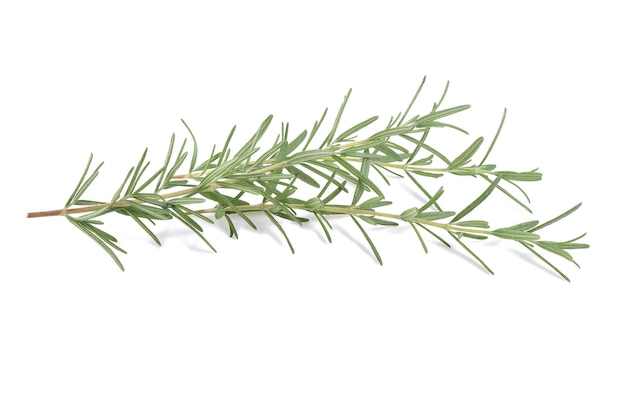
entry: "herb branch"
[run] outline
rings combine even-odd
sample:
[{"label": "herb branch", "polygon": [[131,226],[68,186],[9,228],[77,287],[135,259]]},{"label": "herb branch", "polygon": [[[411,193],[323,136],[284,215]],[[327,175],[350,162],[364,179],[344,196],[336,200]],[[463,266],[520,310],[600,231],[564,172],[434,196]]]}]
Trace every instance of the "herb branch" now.
[{"label": "herb branch", "polygon": [[[453,246],[444,237],[448,236],[491,274],[491,268],[470,248],[469,243],[495,237],[517,243],[565,279],[570,280],[548,257],[556,255],[576,265],[570,250],[588,248],[587,244],[578,242],[584,234],[565,241],[544,241],[538,231],[569,216],[579,208],[580,203],[545,223],[533,220],[493,229],[488,221],[467,218],[471,213],[497,191],[530,213],[528,196],[520,184],[539,181],[543,177],[537,169],[521,172],[496,170],[496,164],[486,163],[498,138],[506,116],[505,111],[495,136],[480,159],[475,157],[486,144],[481,136],[452,159],[427,141],[432,130],[449,129],[467,133],[462,129],[443,120],[468,109],[469,105],[442,108],[448,85],[440,99],[427,114],[408,116],[424,85],[423,81],[406,110],[391,118],[385,127],[361,139],[357,136],[378,121],[378,117],[371,117],[343,131],[338,129],[351,91],[346,95],[328,133],[316,148],[312,146],[328,110],[311,128],[291,137],[288,124],[282,125],[280,134],[269,148],[259,146],[273,120],[270,114],[247,142],[235,152],[229,146],[235,132],[234,127],[218,152],[215,146],[207,159],[199,163],[198,142],[187,124],[183,121],[192,141],[185,139],[179,147],[173,135],[163,164],[148,176],[147,148],[108,201],[85,200],[83,196],[98,176],[103,163],[93,168],[91,154],[78,183],[63,208],[57,210],[28,213],[28,217],[62,216],[92,239],[124,270],[118,254],[126,254],[114,236],[102,229],[102,216],[113,213],[129,217],[157,244],[162,244],[151,228],[158,221],[175,219],[196,234],[211,249],[216,251],[205,235],[203,226],[222,219],[228,224],[231,237],[238,238],[235,216],[257,230],[248,213],[264,214],[281,233],[293,253],[295,248],[280,222],[286,220],[300,225],[310,220],[302,215],[312,214],[330,243],[333,217],[339,215],[349,216],[369,246],[376,260],[382,265],[382,257],[366,229],[367,225],[390,227],[406,224],[410,225],[424,251],[429,252],[423,236],[427,235],[449,247]],[[420,182],[425,178],[439,178],[445,175],[469,177],[484,184],[484,191],[459,211],[444,210],[439,201],[444,192],[443,187],[432,193]],[[394,203],[384,195],[393,182],[406,182],[424,197],[424,203],[401,211],[391,209]]]}]

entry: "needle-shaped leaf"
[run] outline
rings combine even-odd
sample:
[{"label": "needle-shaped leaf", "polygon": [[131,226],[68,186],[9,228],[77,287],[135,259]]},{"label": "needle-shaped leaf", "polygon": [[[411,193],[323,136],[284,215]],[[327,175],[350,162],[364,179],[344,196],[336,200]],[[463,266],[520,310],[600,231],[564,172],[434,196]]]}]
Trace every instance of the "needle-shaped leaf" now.
[{"label": "needle-shaped leaf", "polygon": [[120,269],[120,270],[124,271],[124,267],[119,259],[115,253],[108,244],[104,240],[91,230],[87,228],[88,224],[80,222],[75,219],[71,217],[66,217],[70,222],[80,230],[92,239],[110,256]]},{"label": "needle-shaped leaf", "polygon": [[269,211],[265,210],[264,212],[265,214],[268,218],[276,227],[280,232],[285,239],[293,255],[295,252],[294,248],[288,236],[281,225],[280,224],[272,215]]},{"label": "needle-shaped leaf", "polygon": [[486,269],[489,273],[493,275],[494,273],[490,267],[475,253],[460,239],[456,236],[454,234],[450,233],[450,235],[457,243],[461,245],[464,250],[469,254]]},{"label": "needle-shaped leaf", "polygon": [[336,137],[335,141],[336,143],[341,142],[350,138],[354,134],[358,132],[364,128],[370,125],[374,122],[378,120],[378,116],[374,116],[365,120],[358,124],[345,131],[341,134]]},{"label": "needle-shaped leaf", "polygon": [[472,202],[466,207],[457,214],[451,221],[453,223],[461,219],[471,212],[487,198],[493,191],[496,187],[501,178],[497,176],[491,183],[487,189]]},{"label": "needle-shaped leaf", "polygon": [[313,212],[323,230],[328,242],[332,244],[332,239],[330,234],[329,229],[332,229],[332,227],[328,221],[324,216],[323,214],[317,212]]},{"label": "needle-shaped leaf", "polygon": [[519,241],[536,241],[540,239],[540,235],[520,230],[503,228],[499,228],[501,229],[496,229],[491,232],[494,236],[505,239],[509,239]]},{"label": "needle-shaped leaf", "polygon": [[367,233],[358,221],[353,215],[350,215],[351,218],[357,226],[365,238],[369,245],[376,259],[381,266],[383,263],[380,255],[378,251],[373,242]]},{"label": "needle-shaped leaf", "polygon": [[181,119],[181,121],[189,133],[192,139],[193,143],[193,149],[192,156],[190,162],[189,173],[193,172],[195,169],[197,158],[198,152],[198,148],[197,141],[193,133],[185,121]]},{"label": "needle-shaped leaf", "polygon": [[544,228],[555,223],[560,220],[568,216],[578,210],[582,204],[581,202],[573,207],[561,214],[552,219],[537,226],[531,229],[530,232],[534,232],[536,231]]},{"label": "needle-shaped leaf", "polygon": [[322,144],[320,148],[324,148],[332,143],[340,121],[351,93],[352,90],[350,89],[345,96],[343,101],[336,116],[335,120],[331,129],[326,138]]},{"label": "needle-shaped leaf", "polygon": [[486,160],[490,154],[499,136],[505,121],[507,112],[507,109],[505,108],[498,128],[493,140],[492,141],[489,147],[479,165],[483,165],[483,164]]},{"label": "needle-shaped leaf", "polygon": [[483,142],[483,137],[479,137],[478,139],[474,141],[471,145],[458,156],[449,164],[449,168],[459,168],[466,165],[471,159],[481,146]]},{"label": "needle-shaped leaf", "polygon": [[158,246],[162,246],[160,241],[154,232],[151,231],[140,219],[140,218],[135,215],[135,213],[127,209],[128,210],[124,210],[120,211],[121,214],[125,214],[129,216],[148,234]]}]

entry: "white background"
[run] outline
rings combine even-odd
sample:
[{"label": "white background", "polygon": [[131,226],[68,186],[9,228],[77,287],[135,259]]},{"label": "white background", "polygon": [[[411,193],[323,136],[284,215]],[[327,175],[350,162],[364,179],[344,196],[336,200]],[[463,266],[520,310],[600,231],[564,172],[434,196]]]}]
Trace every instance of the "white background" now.
[{"label": "white background", "polygon": [[[0,418],[5,419],[244,419],[361,419],[366,418],[423,419],[626,419],[626,305],[621,243],[621,206],[624,106],[623,23],[615,1],[563,2],[545,0],[520,3],[488,2],[213,2],[4,2],[0,8],[0,156],[4,177],[1,213],[0,318]],[[476,214],[513,224],[534,217],[545,220],[581,201],[584,207],[552,231],[558,240],[586,232],[590,249],[574,253],[582,268],[554,259],[573,281],[569,284],[501,240],[473,246],[497,273],[492,277],[457,249],[447,250],[431,242],[426,256],[412,232],[370,229],[386,264],[378,266],[349,220],[335,222],[334,244],[326,244],[316,229],[285,225],[297,250],[293,256],[272,226],[259,221],[260,233],[241,226],[239,241],[229,239],[223,224],[206,229],[219,254],[208,252],[192,235],[169,223],[158,225],[165,246],[157,248],[134,226],[105,219],[128,252],[124,274],[91,241],[61,218],[25,219],[26,212],[58,208],[65,203],[91,151],[104,165],[91,198],[109,197],[147,145],[155,167],[162,159],[172,132],[184,138],[183,117],[192,127],[204,156],[238,124],[236,141],[244,142],[267,114],[276,116],[266,142],[278,133],[281,121],[290,121],[294,131],[309,128],[327,105],[333,114],[348,89],[354,88],[344,127],[376,114],[385,119],[403,109],[425,74],[428,80],[418,107],[430,107],[450,79],[449,106],[470,103],[473,108],[452,120],[470,131],[470,139],[455,134],[448,140],[463,146],[480,135],[492,138],[505,106],[510,114],[491,161],[511,170],[542,169],[544,181],[528,187],[535,213],[533,217],[497,198],[484,204]],[[446,178],[453,187],[460,181]]]}]

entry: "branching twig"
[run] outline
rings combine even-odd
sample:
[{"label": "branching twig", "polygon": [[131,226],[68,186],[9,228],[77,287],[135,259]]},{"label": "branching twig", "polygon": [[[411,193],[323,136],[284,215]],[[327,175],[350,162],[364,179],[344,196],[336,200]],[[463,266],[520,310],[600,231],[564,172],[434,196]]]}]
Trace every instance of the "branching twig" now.
[{"label": "branching twig", "polygon": [[[412,107],[422,88],[422,84],[406,109],[382,129],[362,139],[357,139],[357,135],[377,121],[378,117],[371,117],[341,132],[338,127],[350,93],[345,98],[330,131],[317,148],[310,148],[326,114],[313,127],[310,133],[305,130],[293,139],[289,139],[289,126],[284,124],[278,139],[265,151],[259,145],[272,120],[272,115],[265,119],[247,143],[234,153],[230,147],[234,129],[218,153],[215,148],[208,158],[198,165],[198,146],[194,135],[183,120],[192,140],[191,150],[187,150],[187,139],[178,149],[173,135],[163,165],[147,177],[146,149],[135,167],[130,169],[111,199],[106,201],[84,200],[83,196],[98,175],[101,164],[90,173],[92,156],[63,209],[30,213],[28,217],[63,216],[101,246],[123,270],[118,254],[126,252],[117,245],[117,239],[101,229],[101,216],[112,213],[130,216],[159,246],[161,242],[145,222],[176,219],[199,236],[210,248],[215,249],[204,235],[200,222],[213,223],[215,219],[226,219],[232,236],[238,237],[236,226],[231,217],[237,215],[252,227],[257,228],[247,214],[253,212],[264,214],[280,231],[293,252],[293,245],[278,220],[284,219],[300,224],[308,221],[302,214],[313,214],[330,242],[332,227],[329,220],[333,215],[348,215],[363,235],[377,260],[382,264],[382,258],[363,223],[390,227],[405,223],[413,228],[425,252],[428,248],[421,234],[426,233],[450,247],[434,230],[445,231],[488,271],[493,272],[469,247],[464,238],[483,240],[494,237],[517,242],[567,280],[567,276],[537,250],[541,249],[576,264],[568,250],[589,247],[577,242],[583,235],[564,242],[545,241],[536,232],[568,216],[579,208],[579,204],[547,222],[530,221],[502,228],[492,229],[487,221],[468,219],[469,215],[497,190],[528,211],[528,197],[518,183],[539,181],[542,176],[536,169],[520,172],[496,170],[496,165],[485,163],[499,135],[506,115],[506,110],[496,134],[478,164],[471,163],[485,142],[481,136],[454,158],[450,158],[426,141],[432,130],[445,128],[465,131],[442,120],[467,109],[468,105],[440,108],[445,94],[426,115],[409,116]],[[439,201],[444,192],[443,187],[432,194],[418,181],[420,177],[439,178],[445,175],[466,176],[486,183],[482,193],[459,211],[444,210]],[[383,210],[392,207],[392,202],[385,195],[386,187],[397,178],[408,179],[425,198],[426,203],[398,212]],[[312,189],[318,193],[311,197],[298,194]],[[188,172],[182,173],[181,168],[189,160]]]}]

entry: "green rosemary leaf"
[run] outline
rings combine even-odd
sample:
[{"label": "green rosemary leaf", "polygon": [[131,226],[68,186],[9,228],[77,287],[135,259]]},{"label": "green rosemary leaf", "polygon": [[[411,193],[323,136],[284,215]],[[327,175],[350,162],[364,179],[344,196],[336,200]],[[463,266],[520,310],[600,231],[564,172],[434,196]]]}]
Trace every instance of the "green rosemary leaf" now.
[{"label": "green rosemary leaf", "polygon": [[490,224],[486,221],[480,220],[466,220],[468,221],[464,221],[456,222],[455,224],[456,226],[467,227],[473,227],[477,228],[488,229]]},{"label": "green rosemary leaf", "polygon": [[586,236],[586,233],[579,235],[579,236],[568,241],[563,242],[561,243],[563,246],[565,250],[566,248],[571,246],[573,248],[567,248],[568,249],[578,249],[587,248],[590,246],[586,244],[575,243],[575,240],[576,241]]},{"label": "green rosemary leaf", "polygon": [[[146,148],[143,153],[134,169],[132,177],[129,182],[128,186],[124,195],[129,196],[134,192],[138,182],[147,167],[149,163],[144,166],[143,162],[144,162],[147,155],[148,148]],[[125,181],[120,188],[120,194],[126,181]],[[116,200],[111,201],[117,201]]]},{"label": "green rosemary leaf", "polygon": [[161,190],[168,184],[169,184],[173,177],[184,162],[186,158],[188,153],[184,151],[186,143],[186,138],[182,144],[178,154],[173,164],[165,176],[161,181],[160,186],[157,191]]},{"label": "green rosemary leaf", "polygon": [[428,166],[432,164],[433,154],[430,155],[424,158],[410,162],[408,165],[415,166]]},{"label": "green rosemary leaf", "polygon": [[488,236],[484,235],[477,234],[473,233],[465,232],[457,232],[457,235],[459,235],[459,237],[464,237],[472,239],[480,240],[484,240],[488,239]]},{"label": "green rosemary leaf", "polygon": [[418,223],[415,223],[422,228],[432,236],[434,237],[447,247],[449,248],[452,246],[451,245],[438,235],[428,228],[422,224]]},{"label": "green rosemary leaf", "polygon": [[374,149],[384,155],[384,157],[379,156],[375,159],[378,161],[382,161],[397,162],[403,161],[404,157],[400,155],[395,151],[393,147],[390,147],[393,143],[386,141],[384,144],[374,145]]},{"label": "green rosemary leaf", "polygon": [[222,164],[227,159],[229,150],[229,146],[235,132],[237,126],[233,126],[224,144],[222,151],[218,154],[219,158],[216,167],[220,167]]},{"label": "green rosemary leaf", "polygon": [[467,252],[486,269],[489,273],[493,275],[494,273],[488,265],[476,254],[461,240],[454,235],[455,234],[450,233],[450,236],[465,249],[466,253]]},{"label": "green rosemary leaf", "polygon": [[[409,178],[428,199],[431,200],[433,196],[418,182],[416,178],[411,175],[407,170],[405,173]],[[442,211],[441,207],[437,204],[436,199],[433,204],[438,211]]]},{"label": "green rosemary leaf", "polygon": [[167,201],[167,204],[174,205],[182,205],[197,204],[204,203],[205,199],[197,197],[177,197],[179,198],[174,198]]},{"label": "green rosemary leaf", "polygon": [[342,192],[346,191],[345,186],[348,183],[345,181],[340,185],[335,189],[335,190],[330,193],[324,198],[323,197],[322,201],[327,204],[335,198],[336,198],[336,196]]},{"label": "green rosemary leaf", "polygon": [[533,243],[535,244],[543,249],[561,257],[571,262],[575,262],[574,261],[573,257],[566,251],[560,247],[558,243],[543,241],[537,241]]},{"label": "green rosemary leaf", "polygon": [[168,207],[168,203],[164,201],[160,195],[156,194],[147,194],[142,193],[133,195],[133,198],[140,201],[165,209],[169,208]]},{"label": "green rosemary leaf", "polygon": [[70,222],[80,230],[95,241],[113,260],[122,271],[124,271],[124,267],[119,259],[113,250],[109,247],[105,241],[104,241],[93,232],[85,228],[85,224],[80,222],[75,219],[71,217],[66,217]]},{"label": "green rosemary leaf", "polygon": [[76,204],[76,203],[92,183],[99,174],[99,170],[102,166],[103,162],[98,165],[94,170],[90,176],[85,180],[84,179],[89,169],[92,158],[91,154],[85,171],[81,177],[79,183],[77,187],[72,194],[69,199],[65,206],[66,208]]},{"label": "green rosemary leaf", "polygon": [[356,133],[362,129],[370,125],[374,122],[378,120],[378,116],[374,116],[365,120],[358,124],[345,131],[336,138],[333,142],[338,143],[344,141],[349,140],[350,136]]},{"label": "green rosemary leaf", "polygon": [[[426,150],[441,159],[445,164],[450,165],[451,162],[445,155],[434,148],[427,144],[422,140],[418,140],[410,136],[406,135],[401,135],[401,137],[415,144],[418,147],[414,150],[417,151],[422,148]],[[411,156],[409,160],[413,160],[414,156]],[[425,138],[426,132],[424,136]]]},{"label": "green rosemary leaf", "polygon": [[383,207],[392,204],[392,203],[393,202],[384,200],[384,197],[380,196],[376,196],[378,197],[373,197],[363,202],[359,205],[359,208],[366,209],[373,209],[379,207]]},{"label": "green rosemary leaf", "polygon": [[538,221],[534,220],[535,221],[530,221],[517,224],[506,228],[507,229],[512,230],[523,231],[527,232],[528,231],[540,223]]},{"label": "green rosemary leaf", "polygon": [[83,221],[87,221],[113,211],[111,207],[109,206],[105,206],[95,211],[88,213],[87,213],[76,218],[78,220]]},{"label": "green rosemary leaf", "polygon": [[318,197],[313,197],[305,202],[304,206],[307,210],[311,210],[312,211],[324,206],[324,202]]},{"label": "green rosemary leaf", "polygon": [[173,217],[177,219],[185,225],[203,241],[213,252],[217,252],[213,246],[206,238],[202,233],[202,228],[190,217],[182,211],[177,208],[174,208],[172,214]]},{"label": "green rosemary leaf", "polygon": [[483,164],[486,160],[490,154],[499,136],[505,121],[507,112],[507,109],[505,108],[498,128],[493,140],[492,141],[490,145],[483,158],[479,164],[479,166]]},{"label": "green rosemary leaf", "polygon": [[[330,185],[331,183],[338,187],[342,185],[341,182],[335,179],[335,175],[334,171],[329,174],[321,170],[320,170],[313,166],[306,164],[302,164],[302,167],[315,174],[327,180],[327,184],[320,190],[319,196],[323,195],[325,191]],[[347,189],[344,188],[343,191],[347,193]]]},{"label": "green rosemary leaf", "polygon": [[355,205],[361,198],[364,191],[366,187],[364,183],[363,179],[368,179],[369,173],[370,163],[370,159],[361,159],[361,167],[360,172],[361,176],[358,181],[353,195],[352,205]]},{"label": "green rosemary leaf", "polygon": [[187,207],[182,205],[177,206],[184,212],[188,214],[198,218],[210,224],[214,224],[214,221],[207,217],[203,214]]},{"label": "green rosemary leaf", "polygon": [[228,209],[228,210],[237,214],[253,229],[257,229],[256,225],[252,221],[239,207],[241,204],[223,194],[216,192],[208,192],[201,195],[220,204]]},{"label": "green rosemary leaf", "polygon": [[303,145],[303,150],[306,150],[318,131],[326,116],[328,111],[327,107],[323,112],[323,113],[320,119],[314,123],[308,138],[304,146]]},{"label": "green rosemary leaf", "polygon": [[449,164],[449,168],[459,168],[466,165],[471,159],[481,146],[483,142],[484,138],[480,137],[471,144],[471,145],[456,158]]},{"label": "green rosemary leaf", "polygon": [[330,234],[329,229],[332,229],[332,227],[328,221],[324,216],[324,215],[318,212],[313,212],[316,217],[323,230],[328,242],[332,244],[332,239]]},{"label": "green rosemary leaf", "polygon": [[287,159],[286,162],[292,165],[299,164],[312,161],[317,159],[324,158],[328,158],[334,155],[335,151],[331,149],[317,149],[315,150],[307,150],[296,153],[292,156]]},{"label": "green rosemary leaf", "polygon": [[84,222],[79,222],[82,224],[83,228],[88,230],[98,237],[109,246],[114,249],[125,254],[128,253],[117,245],[117,239],[111,235],[96,227],[95,225],[97,221],[88,221]]},{"label": "green rosemary leaf", "polygon": [[238,239],[238,233],[234,224],[232,220],[228,214],[224,213],[222,214],[225,218],[229,227],[229,237]]},{"label": "green rosemary leaf", "polygon": [[480,195],[471,203],[465,208],[456,215],[451,221],[453,223],[461,219],[471,212],[487,198],[493,191],[497,185],[501,178],[502,177],[498,177],[494,179],[494,180],[484,192]]},{"label": "green rosemary leaf", "polygon": [[449,87],[450,83],[451,82],[447,81],[446,85],[438,102],[435,104],[434,105],[432,109],[433,112],[437,110],[441,105],[447,94]]},{"label": "green rosemary leaf", "polygon": [[303,171],[295,167],[288,167],[287,170],[292,174],[298,178],[298,179],[315,188],[320,188],[320,184],[313,178],[309,175],[307,174]]},{"label": "green rosemary leaf", "polygon": [[460,132],[464,134],[469,135],[469,132],[455,125],[438,121],[434,121],[429,123],[429,128],[450,128]]},{"label": "green rosemary leaf", "polygon": [[239,154],[232,159],[224,163],[204,177],[201,181],[197,187],[199,191],[207,187],[210,183],[219,179],[233,171],[238,167],[246,160],[250,158],[254,153],[257,149],[254,149],[247,152],[248,153]]},{"label": "green rosemary leaf", "polygon": [[279,150],[276,156],[276,161],[283,161],[287,157],[289,125],[289,123],[285,124],[286,123],[281,123],[281,135],[278,136],[275,143],[279,145]]},{"label": "green rosemary leaf", "polygon": [[90,154],[86,167],[83,173],[80,178],[78,183],[76,187],[70,196],[65,205],[66,208],[70,206],[77,201],[77,194],[88,172],[93,158],[93,154]]},{"label": "green rosemary leaf", "polygon": [[311,161],[310,164],[324,169],[338,177],[342,178],[347,182],[351,184],[356,184],[358,181],[358,177],[353,176],[351,173],[338,167],[334,162],[325,161],[324,159],[320,161]]},{"label": "green rosemary leaf", "polygon": [[135,214],[139,217],[140,213],[142,215],[141,217],[157,220],[168,220],[173,217],[167,209],[159,208],[151,207],[153,206],[143,205],[128,200],[128,204],[131,209],[135,211]]},{"label": "green rosemary leaf", "polygon": [[178,219],[186,225],[192,230],[199,231],[197,232],[202,232],[202,226],[200,226],[197,222],[187,215],[184,211],[180,209],[175,207],[173,210],[175,214],[171,214]]},{"label": "green rosemary leaf", "polygon": [[309,221],[307,218],[297,216],[295,212],[288,206],[284,205],[285,206],[276,206],[269,210],[276,216],[296,223],[296,224],[301,225]]},{"label": "green rosemary leaf", "polygon": [[140,193],[146,188],[153,183],[156,178],[160,175],[162,174],[165,169],[161,168],[155,172],[152,176],[139,187],[135,189],[132,193],[132,194],[136,194]]},{"label": "green rosemary leaf", "polygon": [[215,183],[217,187],[224,189],[232,189],[256,195],[262,194],[264,188],[258,187],[260,186],[255,185],[248,181],[244,182],[231,183],[225,182],[219,182],[219,181]]},{"label": "green rosemary leaf", "polygon": [[269,220],[273,223],[280,232],[285,239],[293,255],[295,252],[294,248],[288,236],[278,221],[272,216],[271,212],[264,210],[265,215],[267,216]]},{"label": "green rosemary leaf", "polygon": [[568,216],[578,210],[582,204],[581,202],[570,209],[556,217],[542,224],[537,226],[530,230],[530,232],[533,232],[544,228]]},{"label": "green rosemary leaf", "polygon": [[493,171],[493,175],[499,176],[508,181],[522,181],[527,182],[540,181],[543,175],[535,170],[527,172],[500,171],[494,172]]},{"label": "green rosemary leaf", "polygon": [[413,229],[416,234],[425,253],[428,254],[428,249],[424,240],[422,236],[419,232],[416,226],[418,225],[412,222],[409,222],[410,225]]},{"label": "green rosemary leaf", "polygon": [[411,134],[419,131],[412,126],[399,126],[401,127],[388,128],[384,130],[377,132],[371,136],[372,139],[376,139],[382,142],[386,141],[390,137],[395,136],[399,136]]},{"label": "green rosemary leaf", "polygon": [[370,189],[366,188],[368,187],[378,195],[383,196],[384,195],[380,189],[368,178],[362,175],[362,173],[349,163],[342,158],[338,156],[333,156],[333,159],[358,179],[357,185],[359,181],[362,182],[363,187],[366,191]]},{"label": "green rosemary leaf", "polygon": [[362,215],[358,217],[364,221],[372,225],[391,226],[398,226],[398,223],[392,221],[379,218],[371,216]]},{"label": "green rosemary leaf", "polygon": [[439,189],[434,195],[430,196],[428,201],[422,206],[418,210],[420,213],[425,211],[435,204],[436,204],[437,201],[442,195],[444,191],[442,186]]},{"label": "green rosemary leaf", "polygon": [[119,198],[123,189],[134,170],[134,167],[129,170],[123,182],[119,188],[115,193],[111,200],[111,202],[116,202]]},{"label": "green rosemary leaf", "polygon": [[288,143],[286,153],[287,151],[287,155],[289,155],[295,151],[303,142],[307,137],[307,130],[305,130],[299,135],[295,138],[295,139]]},{"label": "green rosemary leaf", "polygon": [[280,161],[280,157],[279,153],[282,148],[286,147],[286,142],[277,142],[269,149],[264,153],[253,163],[248,167],[249,171],[259,170],[265,166],[269,161]]},{"label": "green rosemary leaf", "polygon": [[351,219],[352,219],[359,229],[365,238],[369,245],[376,259],[380,265],[383,265],[383,263],[380,255],[378,251],[373,242],[367,233],[355,217],[351,214],[350,215]]},{"label": "green rosemary leaf", "polygon": [[554,265],[544,257],[532,248],[532,246],[527,243],[523,242],[518,242],[520,243],[533,254],[542,261],[546,264],[557,273],[564,279],[570,283],[570,279],[561,271]]},{"label": "green rosemary leaf", "polygon": [[495,236],[505,239],[509,239],[519,241],[536,241],[541,238],[539,235],[515,229],[501,228],[492,231],[491,233]]},{"label": "green rosemary leaf", "polygon": [[233,158],[244,156],[249,159],[252,155],[254,150],[258,150],[256,146],[258,142],[266,131],[271,123],[273,116],[269,115],[261,124],[255,133],[249,141],[241,147],[241,149],[237,152]]},{"label": "green rosemary leaf", "polygon": [[160,175],[155,191],[160,191],[162,184],[163,186],[163,182],[162,182],[170,162],[175,142],[175,134],[172,134],[170,141],[169,147],[166,156],[165,161],[162,167],[162,172],[161,170]]},{"label": "green rosemary leaf", "polygon": [[400,126],[406,118],[412,107],[417,98],[421,92],[426,80],[426,76],[422,80],[422,81],[412,99],[406,109],[402,115],[402,117],[398,120],[397,125]]},{"label": "green rosemary leaf", "polygon": [[179,187],[187,186],[189,183],[189,181],[187,180],[172,180],[165,185],[165,189],[169,189]]},{"label": "green rosemary leaf", "polygon": [[130,216],[145,232],[149,235],[158,246],[161,246],[161,243],[157,236],[134,214],[134,212],[126,210],[121,210],[120,213],[123,214]]},{"label": "green rosemary leaf", "polygon": [[418,175],[431,178],[439,178],[443,176],[443,174],[441,173],[433,173],[410,169],[408,171],[416,175]]},{"label": "green rosemary leaf", "polygon": [[192,156],[190,162],[189,173],[193,172],[196,164],[198,151],[198,147],[196,139],[193,133],[189,127],[183,119],[181,119],[181,121],[189,133],[192,139],[193,143],[193,151]]},{"label": "green rosemary leaf", "polygon": [[346,94],[337,114],[335,120],[331,129],[326,138],[321,145],[320,150],[328,146],[332,143],[340,121],[351,93],[352,89],[349,89],[348,93]]},{"label": "green rosemary leaf", "polygon": [[[532,211],[528,206],[523,203],[511,193],[502,187],[499,184],[496,188],[506,196],[513,201],[518,205],[530,213],[532,213]],[[525,197],[529,202],[528,197],[524,191],[517,185],[511,181],[505,180],[508,183],[514,186],[524,194]],[[481,178],[482,178],[486,181],[491,184],[493,181],[487,176],[483,174],[479,174]]]},{"label": "green rosemary leaf", "polygon": [[409,221],[412,219],[416,218],[419,212],[419,210],[415,207],[403,211],[400,215],[400,219],[405,221]]},{"label": "green rosemary leaf", "polygon": [[105,202],[89,200],[78,200],[73,204],[77,206],[82,206],[99,205],[106,204]]},{"label": "green rosemary leaf", "polygon": [[414,123],[416,127],[427,127],[432,122],[439,119],[461,112],[470,108],[470,105],[463,105],[445,109],[440,111],[436,111],[422,117],[415,119]]},{"label": "green rosemary leaf", "polygon": [[426,220],[433,221],[442,219],[454,216],[455,212],[451,211],[432,211],[430,212],[422,212],[418,213],[417,218],[422,220]]},{"label": "green rosemary leaf", "polygon": [[[379,167],[378,165],[374,164],[373,167],[374,169],[388,186],[392,185],[391,184],[389,180],[383,173]],[[389,169],[382,167],[384,170],[391,173],[399,178],[404,178],[399,174],[394,172],[389,170]]]}]

